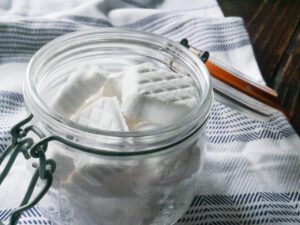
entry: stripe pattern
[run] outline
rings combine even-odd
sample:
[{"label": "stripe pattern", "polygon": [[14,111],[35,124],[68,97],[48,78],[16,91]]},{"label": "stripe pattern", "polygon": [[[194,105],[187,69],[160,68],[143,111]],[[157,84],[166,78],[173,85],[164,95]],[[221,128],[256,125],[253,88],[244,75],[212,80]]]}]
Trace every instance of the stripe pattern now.
[{"label": "stripe pattern", "polygon": [[[41,214],[40,210],[36,207],[33,208],[28,210],[24,212],[18,222],[18,225],[51,225],[51,222]],[[11,214],[14,211],[11,209],[7,210],[0,210],[0,221],[7,221],[7,223],[9,219]]]},{"label": "stripe pattern", "polygon": [[0,155],[8,145],[9,144],[11,139],[10,132],[9,132],[12,126],[18,121],[22,118],[22,114],[24,113],[24,101],[22,95],[15,93],[7,92],[4,91],[0,92]]},{"label": "stripe pattern", "polygon": [[6,24],[0,22],[0,63],[21,62],[27,62],[37,50],[47,43],[56,38],[67,33],[74,32],[74,31],[86,29],[93,25],[97,24],[102,27],[106,26],[110,26],[107,21],[101,19],[97,19],[86,17],[68,17],[62,20],[54,21],[45,20],[43,21],[30,21],[24,20],[12,23]]},{"label": "stripe pattern", "polygon": [[124,2],[132,6],[139,8],[149,8],[148,5],[147,5],[142,1],[138,2],[140,1],[130,0],[121,0]]},{"label": "stripe pattern", "polygon": [[233,110],[225,105],[215,102],[213,105],[208,123],[206,128],[206,132],[210,142],[218,144],[234,142],[246,142],[263,139],[269,139],[278,140],[295,134],[295,132],[291,126],[285,118],[281,114],[273,115],[265,122],[252,119],[242,115],[238,112]]},{"label": "stripe pattern", "polygon": [[261,224],[287,224],[291,223],[296,224],[300,224],[300,211],[299,209],[300,193],[296,192],[288,193],[281,193],[255,192],[257,193],[252,193],[236,195],[220,195],[198,196],[195,197],[189,209],[183,217],[178,221],[177,225],[210,225],[214,224],[219,225],[237,225],[244,224],[242,225]]},{"label": "stripe pattern", "polygon": [[[122,28],[140,30],[155,33],[179,42],[182,38],[187,37],[192,45],[198,48],[209,51],[227,51],[250,45],[249,38],[241,19],[235,18],[226,19],[226,21],[218,19],[211,20],[200,18],[194,18],[181,15],[176,15],[169,13],[157,13],[134,23],[122,26]],[[84,16],[68,16],[60,19],[52,20],[43,19],[37,20],[25,20],[16,16],[13,22],[0,22],[0,63],[17,62],[27,62],[37,50],[50,41],[58,37],[67,33],[96,27],[108,27],[112,26],[110,22],[101,18],[95,18]]]},{"label": "stripe pattern", "polygon": [[161,13],[152,15],[132,24],[125,26],[129,28],[140,30],[161,35],[176,41],[180,41],[183,37],[187,37],[189,40],[191,45],[201,49],[206,50],[211,52],[216,51],[227,51],[242,47],[250,44],[249,37],[242,20],[238,18],[228,18],[226,21],[218,19],[191,18],[184,15],[177,15],[165,13]]},{"label": "stripe pattern", "polygon": [[[210,225],[214,224],[219,225],[233,225],[270,224],[287,224],[291,223],[298,224],[300,223],[300,193],[296,192],[286,193],[255,192],[257,193],[252,193],[236,195],[208,195],[210,196],[201,195],[195,197],[190,207],[183,217],[175,225]],[[48,219],[44,218],[40,211],[36,207],[23,213],[18,225],[25,224],[51,225],[51,223]],[[13,211],[11,210],[0,210],[0,221],[7,221]]]}]

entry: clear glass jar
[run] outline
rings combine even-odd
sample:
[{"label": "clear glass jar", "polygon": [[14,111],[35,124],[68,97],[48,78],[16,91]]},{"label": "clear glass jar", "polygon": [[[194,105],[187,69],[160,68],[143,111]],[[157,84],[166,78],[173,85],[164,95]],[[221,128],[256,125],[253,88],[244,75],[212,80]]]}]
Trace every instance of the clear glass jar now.
[{"label": "clear glass jar", "polygon": [[[152,224],[167,225],[175,223],[188,208],[192,200],[203,162],[203,152],[205,140],[203,132],[212,102],[213,95],[209,75],[204,65],[197,57],[179,44],[156,35],[119,29],[105,28],[72,33],[56,39],[40,49],[33,57],[28,67],[24,90],[24,94],[27,108],[34,116],[34,124],[40,128],[47,135],[57,135],[80,146],[75,148],[58,142],[50,142],[47,152],[47,157],[54,158],[57,163],[57,169],[54,175],[54,182],[49,192],[40,204],[40,208],[53,220],[54,224],[91,225],[97,224],[106,225],[144,225]],[[160,129],[134,132],[117,132],[100,130],[84,126],[62,117],[52,110],[49,104],[55,93],[66,80],[74,68],[85,62],[99,64],[105,69],[112,71],[118,71],[128,66],[149,61],[162,68],[172,68],[193,78],[199,97],[199,105],[193,109],[190,113],[175,124]]]}]

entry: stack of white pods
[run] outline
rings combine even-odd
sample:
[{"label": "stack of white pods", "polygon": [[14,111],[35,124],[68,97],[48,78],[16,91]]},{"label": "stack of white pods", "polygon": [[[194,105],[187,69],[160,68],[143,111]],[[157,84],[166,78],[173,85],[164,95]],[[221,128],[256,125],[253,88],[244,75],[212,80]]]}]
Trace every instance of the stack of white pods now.
[{"label": "stack of white pods", "polygon": [[73,120],[83,125],[103,130],[124,132],[125,131],[138,131],[158,128],[162,126],[172,125],[185,116],[197,105],[198,101],[197,94],[191,78],[181,74],[156,68],[152,63],[144,63],[139,65],[133,66],[127,70],[117,73],[111,74],[96,65],[87,65],[83,66],[74,72],[59,91],[54,100],[52,106],[60,115]]},{"label": "stack of white pods", "polygon": [[[182,147],[184,151],[178,151],[170,156],[166,155],[149,159],[141,159],[135,164],[124,162],[119,165],[113,163],[94,160],[76,159],[68,167],[67,163],[69,156],[63,151],[56,155],[56,160],[64,161],[62,170],[68,170],[66,178],[59,181],[60,193],[67,193],[64,195],[60,194],[60,205],[73,210],[72,215],[81,215],[76,221],[72,221],[72,216],[63,224],[97,224],[100,220],[102,224],[117,225],[131,225],[134,220],[134,225],[155,224],[162,224],[159,218],[163,215],[167,217],[174,208],[180,208],[177,204],[185,199],[192,191],[191,178],[199,166],[199,151],[191,145]],[[198,103],[198,97],[192,80],[189,76],[161,69],[150,63],[143,63],[129,68],[119,73],[110,73],[95,65],[85,65],[74,71],[58,92],[52,104],[53,108],[62,116],[73,120],[83,125],[103,130],[123,132],[134,131],[138,132],[151,129],[155,129],[174,124],[187,115]],[[58,176],[67,173],[57,172]]]}]

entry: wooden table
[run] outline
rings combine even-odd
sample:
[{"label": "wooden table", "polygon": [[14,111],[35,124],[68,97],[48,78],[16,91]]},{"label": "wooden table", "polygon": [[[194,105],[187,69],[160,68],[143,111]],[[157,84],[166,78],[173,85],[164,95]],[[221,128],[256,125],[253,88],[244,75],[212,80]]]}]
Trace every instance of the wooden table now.
[{"label": "wooden table", "polygon": [[243,18],[246,27],[249,33],[256,57],[263,76],[269,86],[278,92],[281,105],[289,111],[291,115],[291,122],[296,131],[300,134],[300,0],[217,0],[226,16],[238,16]]}]

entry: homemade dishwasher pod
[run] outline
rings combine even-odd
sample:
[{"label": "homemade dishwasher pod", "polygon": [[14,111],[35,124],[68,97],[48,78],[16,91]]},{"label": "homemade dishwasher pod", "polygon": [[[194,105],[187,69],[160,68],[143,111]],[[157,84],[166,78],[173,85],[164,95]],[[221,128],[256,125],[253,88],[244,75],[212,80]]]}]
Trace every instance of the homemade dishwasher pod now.
[{"label": "homemade dishwasher pod", "polygon": [[[35,172],[25,196],[20,205],[13,213],[10,219],[10,224],[16,224],[23,211],[39,203],[39,208],[48,215],[54,224],[66,224],[79,225],[86,224],[117,225],[172,224],[180,218],[190,205],[199,181],[199,171],[201,170],[205,140],[203,133],[213,98],[211,82],[205,66],[198,57],[179,44],[155,35],[125,30],[107,28],[72,33],[58,38],[41,48],[33,57],[28,67],[24,88],[24,96],[29,116],[11,129],[12,144],[2,157],[0,163],[5,164],[5,169],[1,171],[0,184],[6,177],[17,155],[22,152],[26,158],[34,161]],[[179,91],[175,96],[164,92]],[[31,198],[35,186],[38,193]],[[157,98],[166,103],[161,105]]]}]

